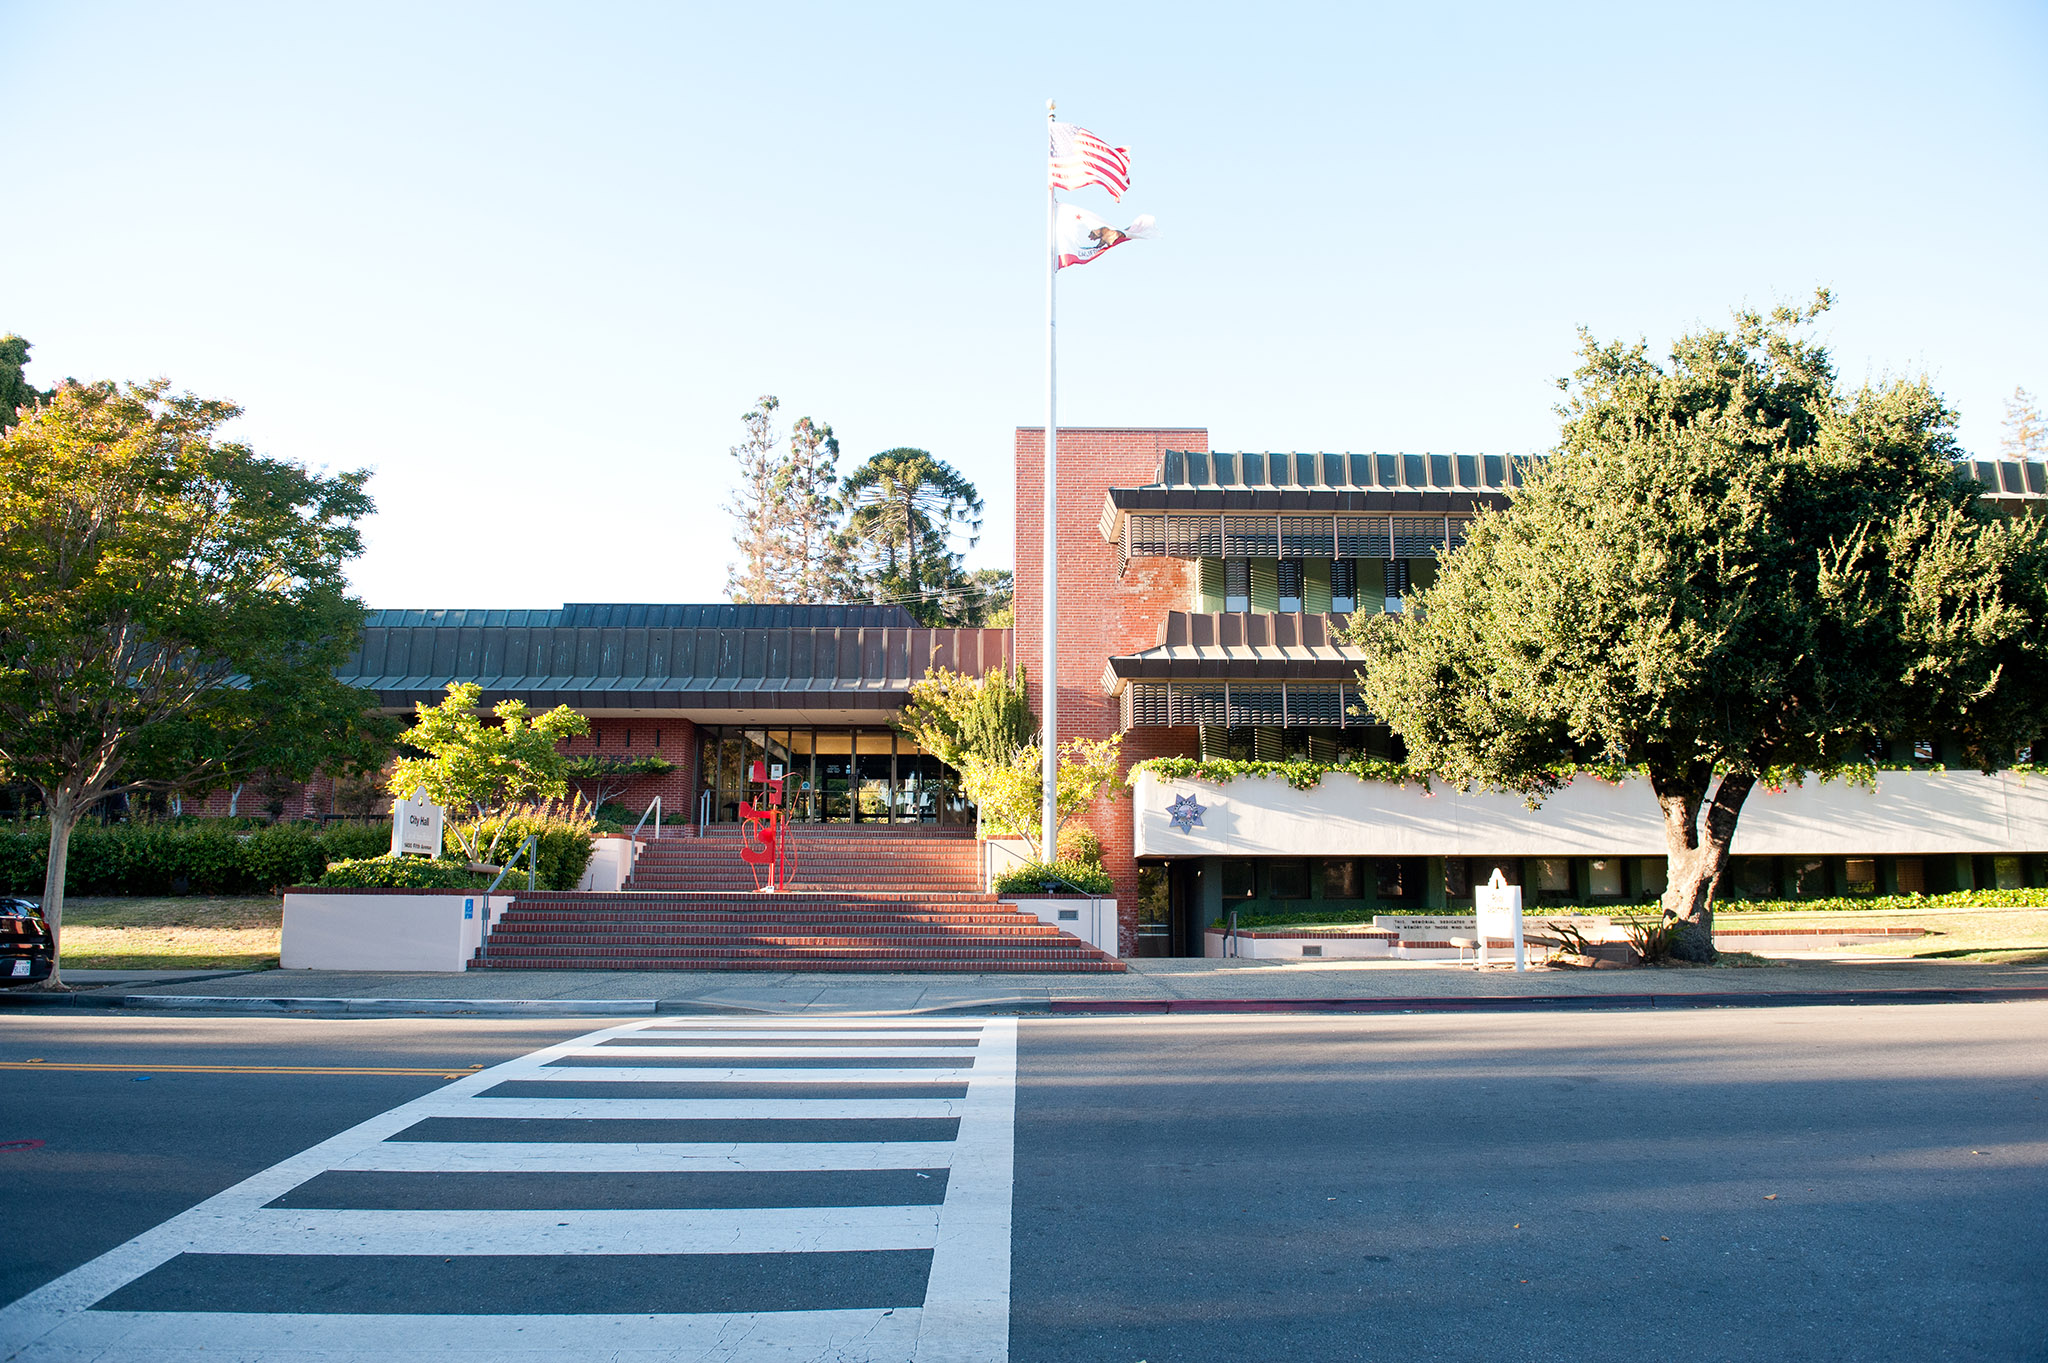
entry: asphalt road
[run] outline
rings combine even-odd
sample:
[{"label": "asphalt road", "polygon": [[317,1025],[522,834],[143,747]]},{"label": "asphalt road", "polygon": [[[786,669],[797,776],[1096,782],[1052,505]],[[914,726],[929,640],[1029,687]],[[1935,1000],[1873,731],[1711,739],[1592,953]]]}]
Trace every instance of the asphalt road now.
[{"label": "asphalt road", "polygon": [[[475,1081],[445,1079],[605,1028],[605,1021],[162,1018],[93,1013],[0,1016],[0,1065],[0,1099],[0,1296],[10,1302],[246,1179],[367,1122],[364,1151],[274,1177],[253,1215],[286,1228],[267,1240],[238,1224],[171,1262],[114,1273],[98,1316],[203,1311],[254,1333],[207,1356],[279,1357],[264,1313],[322,1310],[364,1351],[347,1314],[417,1312],[391,1348],[419,1352],[451,1299],[471,1310],[575,1316],[578,1342],[648,1348],[647,1357],[911,1357],[883,1328],[831,1340],[687,1338],[649,1312],[772,1313],[777,1321],[925,1318],[926,1355],[1006,1301],[1015,1360],[1574,1359],[2048,1359],[2048,1003],[1621,1014],[1023,1020],[1020,1024],[925,1020],[900,1033],[801,1042],[833,1061],[774,1055],[775,1033],[701,1045],[672,1021]],[[957,1049],[980,1047],[979,1079],[930,1069],[967,1118],[880,1120],[877,1110],[935,1085],[791,1082],[775,1066],[958,1066]],[[982,1083],[1015,1036],[1014,1145],[1002,1140]],[[705,1139],[784,1142],[750,1166],[676,1154]],[[998,1186],[1011,1180],[1008,1258],[974,1239]],[[675,1065],[747,1065],[745,1075],[698,1070],[679,1083]],[[322,1258],[323,1235],[360,1240]]]}]

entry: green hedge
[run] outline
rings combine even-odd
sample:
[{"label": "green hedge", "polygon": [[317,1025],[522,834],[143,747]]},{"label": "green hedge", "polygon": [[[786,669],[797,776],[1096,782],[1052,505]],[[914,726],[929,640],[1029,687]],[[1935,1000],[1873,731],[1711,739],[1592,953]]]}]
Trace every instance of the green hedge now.
[{"label": "green hedge", "polygon": [[417,856],[394,857],[388,853],[377,857],[336,862],[328,867],[317,883],[322,886],[349,888],[478,889],[488,887],[492,875],[469,872],[462,861],[429,859]]},{"label": "green hedge", "polygon": [[1037,896],[1048,893],[1042,882],[1052,876],[1070,884],[1054,887],[1049,893],[1064,894],[1080,892],[1104,895],[1113,893],[1114,885],[1110,875],[1100,867],[1067,860],[1060,860],[1052,863],[1026,862],[999,873],[994,880],[994,892],[998,894]]},{"label": "green hedge", "polygon": [[[86,823],[73,830],[67,861],[66,894],[80,895],[258,894],[316,881],[332,862],[373,855],[389,849],[389,826],[286,823],[252,829],[190,821],[109,825]],[[0,891],[39,894],[43,888],[49,833],[46,823],[25,823],[0,829]]]}]

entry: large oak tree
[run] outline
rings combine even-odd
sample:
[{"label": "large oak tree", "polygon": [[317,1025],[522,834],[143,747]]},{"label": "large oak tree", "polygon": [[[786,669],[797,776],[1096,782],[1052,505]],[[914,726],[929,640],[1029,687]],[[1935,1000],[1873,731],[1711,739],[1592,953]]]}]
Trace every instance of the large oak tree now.
[{"label": "large oak tree", "polygon": [[1670,870],[1662,908],[1680,958],[1712,959],[1712,903],[1746,797],[1758,782],[1834,775],[1866,763],[1876,737],[1951,734],[1974,764],[1990,772],[2040,735],[2048,709],[2048,523],[1994,515],[1958,470],[1953,414],[1922,378],[1840,389],[1828,353],[1803,330],[1830,302],[1825,293],[1808,309],[1738,314],[1732,330],[1705,329],[1681,338],[1663,366],[1645,348],[1583,339],[1580,365],[1567,387],[1560,448],[1529,468],[1507,511],[1481,516],[1409,616],[1361,620],[1363,703],[1404,737],[1412,764],[1460,784],[1514,790],[1538,800],[1570,780],[1575,763],[1616,763],[1645,775],[1662,814]]},{"label": "large oak tree", "polygon": [[342,565],[361,550],[356,522],[372,510],[363,472],[325,476],[219,438],[219,428],[240,413],[232,404],[170,393],[168,382],[65,384],[0,436],[0,779],[33,786],[51,823],[43,905],[54,933],[60,933],[68,843],[79,818],[114,796],[135,791],[202,791],[260,772],[300,780],[320,769],[358,771],[381,764],[393,726],[373,714],[375,698],[334,678],[360,634],[365,612],[347,593]]}]

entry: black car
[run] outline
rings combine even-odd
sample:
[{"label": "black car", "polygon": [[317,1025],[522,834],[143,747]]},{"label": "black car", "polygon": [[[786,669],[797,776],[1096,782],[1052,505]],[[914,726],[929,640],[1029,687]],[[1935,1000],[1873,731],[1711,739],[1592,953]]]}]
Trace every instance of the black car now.
[{"label": "black car", "polygon": [[51,931],[37,901],[0,895],[0,987],[29,983],[47,979],[53,971],[55,955]]}]

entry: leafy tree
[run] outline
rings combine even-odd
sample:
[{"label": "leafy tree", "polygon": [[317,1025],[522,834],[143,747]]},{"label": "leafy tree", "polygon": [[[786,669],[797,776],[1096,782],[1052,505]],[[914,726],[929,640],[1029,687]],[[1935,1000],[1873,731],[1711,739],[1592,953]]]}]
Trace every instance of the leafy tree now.
[{"label": "leafy tree", "polygon": [[2021,459],[2048,459],[2048,425],[2031,393],[2025,387],[2017,387],[2006,403],[2005,433],[2001,441],[2001,452],[2007,457]]},{"label": "leafy tree", "polygon": [[135,791],[197,792],[258,774],[302,780],[321,768],[345,774],[381,765],[393,726],[374,714],[375,697],[334,679],[363,628],[364,609],[347,595],[342,565],[361,551],[356,522],[372,510],[361,472],[324,476],[216,438],[219,427],[240,414],[233,404],[177,395],[161,380],[141,385],[67,384],[0,437],[0,781],[25,783],[39,791],[50,826],[43,903],[54,933],[61,933],[66,865],[72,831],[86,812]]},{"label": "leafy tree", "polygon": [[37,390],[27,382],[24,371],[29,359],[31,343],[17,335],[10,333],[0,337],[0,429],[11,427],[19,420],[24,408],[33,408],[37,403],[53,396],[51,391]]},{"label": "leafy tree", "polygon": [[1480,517],[1410,617],[1369,617],[1354,628],[1366,655],[1361,699],[1404,737],[1413,765],[1457,782],[1517,790],[1536,800],[1567,782],[1573,762],[1610,762],[1642,770],[1662,812],[1670,867],[1662,911],[1681,959],[1712,959],[1712,902],[1745,799],[1755,785],[1862,766],[1874,736],[1950,731],[1985,771],[2004,763],[2040,728],[2048,688],[2048,522],[2002,520],[1982,507],[1955,465],[1954,416],[1922,378],[1840,393],[1827,352],[1797,332],[1831,303],[1825,292],[1808,309],[1738,314],[1733,331],[1706,329],[1678,340],[1668,370],[1635,347],[1584,339],[1557,453],[1532,470],[1505,512]]},{"label": "leafy tree", "polygon": [[[935,597],[959,585],[962,552],[977,542],[984,506],[973,484],[953,468],[920,449],[897,448],[874,455],[847,477],[840,494],[847,511],[846,534],[855,551],[857,570],[872,600],[901,602],[923,623],[939,623],[944,615]],[[960,536],[966,541],[960,550],[953,547]]]},{"label": "leafy tree", "polygon": [[[1035,743],[1021,746],[1006,758],[987,758],[963,753],[961,768],[964,788],[977,807],[981,820],[1000,836],[1026,839],[1033,861],[1042,859],[1043,764],[1041,747]],[[1113,801],[1121,794],[1117,781],[1121,734],[1102,740],[1073,739],[1061,744],[1055,799],[1058,829],[1105,795]]]},{"label": "leafy tree", "polygon": [[556,748],[561,739],[589,733],[589,721],[563,705],[532,718],[524,700],[502,700],[491,709],[497,724],[486,724],[478,713],[483,689],[476,683],[452,682],[439,705],[418,704],[416,724],[403,735],[403,744],[425,756],[402,758],[394,764],[388,783],[394,795],[405,797],[419,791],[453,815],[444,826],[471,862],[487,862],[495,853],[509,823],[524,802],[562,799],[568,792],[568,759]]},{"label": "leafy tree", "polygon": [[1006,761],[1034,738],[1039,724],[1028,703],[1024,669],[998,667],[979,677],[936,668],[912,685],[896,724],[924,749],[958,770],[968,758],[997,762]]}]

